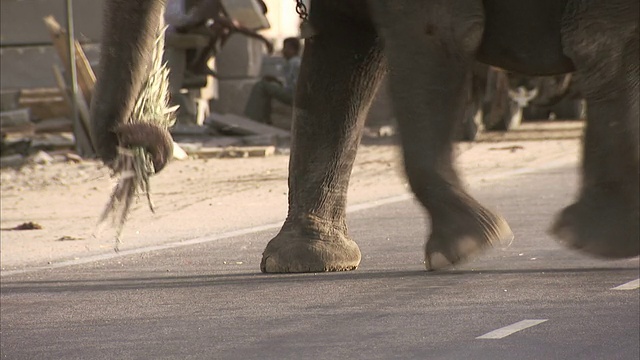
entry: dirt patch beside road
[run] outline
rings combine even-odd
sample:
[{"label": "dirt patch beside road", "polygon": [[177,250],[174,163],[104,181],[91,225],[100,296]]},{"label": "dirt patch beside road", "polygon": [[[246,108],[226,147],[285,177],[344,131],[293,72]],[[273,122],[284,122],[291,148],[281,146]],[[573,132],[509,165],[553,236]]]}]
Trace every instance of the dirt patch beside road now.
[{"label": "dirt patch beside road", "polygon": [[[175,161],[152,180],[152,191],[157,213],[151,214],[143,197],[135,205],[123,232],[122,250],[186,240],[281,221],[285,218],[287,209],[287,177],[288,155],[277,155],[263,158],[220,159]],[[58,163],[25,167],[19,171],[7,169],[1,171],[1,229],[8,229],[30,221],[42,225],[42,230],[1,231],[1,261],[3,270],[35,266],[114,251],[113,230],[96,231],[96,222],[116,181],[109,177],[109,171],[97,162],[86,161],[81,163]],[[550,163],[576,163],[579,157],[579,141],[574,134],[573,139],[463,143],[457,145],[459,167],[467,181],[472,183],[497,173],[543,166]],[[410,192],[402,172],[398,147],[388,145],[363,145],[358,155],[351,182],[349,203],[353,205]],[[269,239],[260,239],[266,244]]]}]

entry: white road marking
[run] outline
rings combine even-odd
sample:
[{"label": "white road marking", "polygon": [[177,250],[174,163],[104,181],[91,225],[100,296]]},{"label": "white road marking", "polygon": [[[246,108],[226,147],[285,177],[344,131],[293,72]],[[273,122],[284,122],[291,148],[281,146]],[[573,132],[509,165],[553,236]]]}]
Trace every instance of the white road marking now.
[{"label": "white road marking", "polygon": [[640,279],[635,279],[637,280],[633,280],[621,285],[611,288],[611,290],[634,290],[640,288]]},{"label": "white road marking", "polygon": [[510,335],[514,333],[533,326],[546,322],[549,319],[526,319],[515,323],[492,331],[475,338],[478,339],[501,339]]},{"label": "white road marking", "polygon": [[[158,251],[192,245],[206,243],[267,230],[277,229],[282,226],[282,222],[278,222],[269,224],[236,230],[216,235],[192,239],[159,245],[154,245],[145,247],[119,251],[84,257],[72,260],[57,262],[42,266],[34,266],[21,269],[9,270],[0,271],[0,277],[2,277],[70,266],[90,263],[100,261],[104,261],[129,255]],[[574,161],[565,160],[560,160],[552,161],[545,164],[536,166],[499,172],[489,175],[477,174],[468,177],[467,182],[473,182],[498,180],[524,174],[534,173],[540,171],[566,166],[574,163]],[[403,194],[371,201],[360,204],[352,205],[347,207],[347,213],[355,212],[373,208],[384,205],[404,201],[415,197],[412,193]]]}]

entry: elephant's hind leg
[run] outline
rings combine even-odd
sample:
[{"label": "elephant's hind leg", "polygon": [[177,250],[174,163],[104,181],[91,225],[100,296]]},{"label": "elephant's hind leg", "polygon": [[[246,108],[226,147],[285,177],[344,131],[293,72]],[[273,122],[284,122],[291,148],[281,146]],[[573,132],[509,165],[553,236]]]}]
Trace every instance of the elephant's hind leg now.
[{"label": "elephant's hind leg", "polygon": [[425,263],[428,270],[438,270],[469,259],[484,250],[502,242],[510,242],[513,237],[509,227],[502,217],[488,210],[466,193],[453,166],[452,141],[455,126],[461,123],[468,103],[466,97],[470,83],[471,59],[479,43],[482,32],[482,13],[481,2],[457,1],[397,1],[372,2],[386,46],[385,51],[389,64],[391,92],[402,141],[406,173],[413,191],[431,216],[432,230],[425,249]]},{"label": "elephant's hind leg", "polygon": [[341,0],[316,2],[312,8],[311,19],[318,34],[305,44],[305,48],[294,107],[293,139],[289,169],[289,211],[288,216],[279,234],[269,242],[263,253],[261,271],[268,273],[337,271],[355,269],[359,264],[361,256],[358,246],[348,235],[345,216],[347,188],[365,118],[365,114],[374,94],[383,72],[381,47],[374,29],[366,18],[335,11],[348,9],[335,9],[349,4]]},{"label": "elephant's hind leg", "polygon": [[580,89],[587,101],[587,123],[583,152],[582,187],[577,202],[565,209],[552,227],[552,232],[567,245],[593,255],[611,258],[633,257],[640,254],[639,168],[640,148],[638,132],[639,122],[639,75],[638,2],[633,0],[581,3],[568,9],[564,29],[563,39],[567,53],[575,63],[578,74]]}]

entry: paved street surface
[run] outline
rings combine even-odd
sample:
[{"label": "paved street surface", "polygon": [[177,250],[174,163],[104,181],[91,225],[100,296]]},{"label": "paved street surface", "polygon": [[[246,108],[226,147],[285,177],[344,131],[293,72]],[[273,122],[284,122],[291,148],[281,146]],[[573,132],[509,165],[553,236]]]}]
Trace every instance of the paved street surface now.
[{"label": "paved street surface", "polygon": [[446,359],[636,359],[640,358],[640,309],[638,289],[638,259],[615,261],[595,260],[561,248],[545,232],[555,213],[574,196],[577,180],[575,168],[554,168],[474,184],[473,193],[508,217],[517,238],[507,249],[498,249],[454,270],[435,273],[424,272],[422,248],[428,228],[421,209],[411,200],[398,200],[350,213],[350,231],[361,247],[363,259],[358,271],[345,273],[282,275],[263,275],[258,271],[261,251],[276,228],[193,245],[124,256],[85,264],[3,276],[1,291],[1,358],[12,359]]}]

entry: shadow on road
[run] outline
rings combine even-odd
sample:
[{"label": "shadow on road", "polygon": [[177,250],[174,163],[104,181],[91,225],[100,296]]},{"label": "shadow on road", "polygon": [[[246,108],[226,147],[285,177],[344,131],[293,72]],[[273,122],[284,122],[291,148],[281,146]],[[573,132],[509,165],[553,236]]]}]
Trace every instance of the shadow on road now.
[{"label": "shadow on road", "polygon": [[[398,271],[393,269],[381,271],[367,271],[319,273],[289,274],[233,273],[235,274],[143,277],[100,279],[24,281],[7,281],[3,280],[0,292],[3,296],[15,294],[77,292],[100,292],[98,291],[188,288],[223,286],[249,285],[253,283],[258,285],[347,281],[352,280],[362,282],[369,280],[388,279],[424,279],[443,280],[449,278],[464,276],[476,276],[480,277],[506,275],[531,274],[548,275],[548,276],[610,272],[629,272],[638,277],[638,267],[596,267],[589,268],[522,269],[488,270],[455,270],[435,272],[417,271]],[[451,285],[440,282],[432,285],[438,286]]]}]

